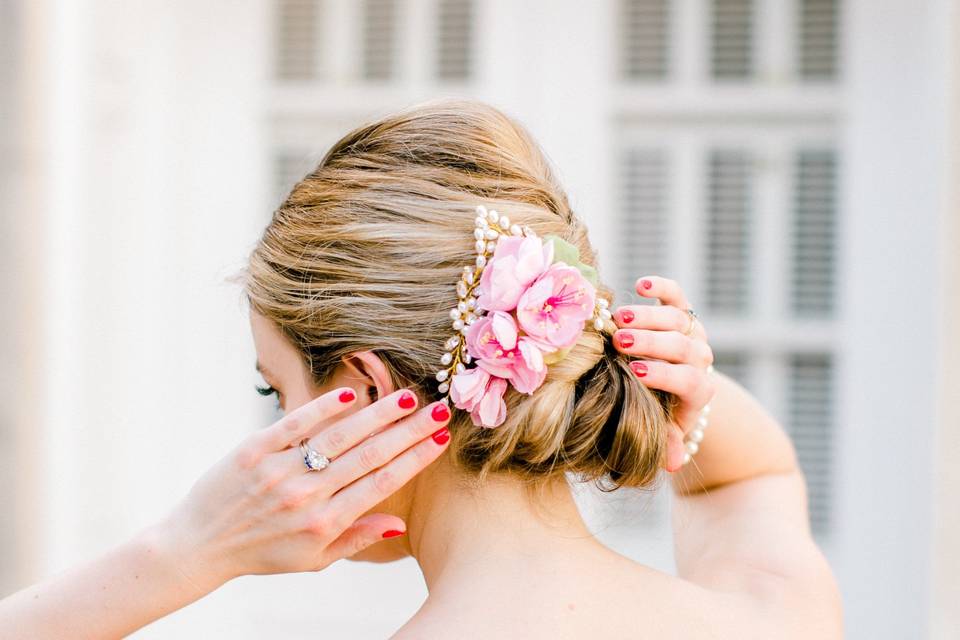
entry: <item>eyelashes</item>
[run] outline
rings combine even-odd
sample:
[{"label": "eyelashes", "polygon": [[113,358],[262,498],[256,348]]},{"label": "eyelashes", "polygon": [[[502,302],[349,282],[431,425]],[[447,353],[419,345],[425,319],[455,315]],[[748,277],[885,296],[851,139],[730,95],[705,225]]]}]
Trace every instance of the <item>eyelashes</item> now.
[{"label": "eyelashes", "polygon": [[272,395],[276,397],[276,409],[281,412],[281,405],[279,399],[279,394],[278,390],[271,386],[263,387],[255,384],[255,388],[258,394],[267,397]]}]

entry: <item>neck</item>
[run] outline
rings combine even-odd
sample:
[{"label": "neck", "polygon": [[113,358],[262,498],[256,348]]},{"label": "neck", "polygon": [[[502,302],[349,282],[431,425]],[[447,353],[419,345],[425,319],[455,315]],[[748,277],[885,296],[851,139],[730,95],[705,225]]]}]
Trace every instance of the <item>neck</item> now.
[{"label": "neck", "polygon": [[499,580],[503,574],[516,574],[519,566],[533,571],[542,558],[544,566],[552,566],[575,549],[596,549],[599,545],[582,519],[569,486],[564,477],[551,481],[537,498],[532,499],[519,479],[500,475],[491,477],[479,488],[470,487],[444,456],[418,476],[406,521],[411,552],[418,562],[431,596],[439,589],[467,585],[476,586],[479,580]]}]

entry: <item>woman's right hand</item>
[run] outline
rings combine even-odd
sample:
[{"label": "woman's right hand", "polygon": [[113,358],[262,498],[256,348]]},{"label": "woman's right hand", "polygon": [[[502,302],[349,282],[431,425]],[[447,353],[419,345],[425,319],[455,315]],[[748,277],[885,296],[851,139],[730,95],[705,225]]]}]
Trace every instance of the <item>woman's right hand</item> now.
[{"label": "woman's right hand", "polygon": [[[334,389],[299,407],[270,426],[249,436],[202,476],[168,517],[150,529],[151,539],[193,586],[205,594],[240,575],[317,571],[383,539],[406,531],[402,519],[388,514],[361,515],[398,489],[441,454],[450,436],[445,427],[451,412],[441,401],[416,410],[417,398],[410,390],[400,389],[353,413],[319,428],[355,403],[356,393],[348,387]],[[332,460],[327,468],[309,472],[299,450],[300,440],[309,437],[309,445]]]}]

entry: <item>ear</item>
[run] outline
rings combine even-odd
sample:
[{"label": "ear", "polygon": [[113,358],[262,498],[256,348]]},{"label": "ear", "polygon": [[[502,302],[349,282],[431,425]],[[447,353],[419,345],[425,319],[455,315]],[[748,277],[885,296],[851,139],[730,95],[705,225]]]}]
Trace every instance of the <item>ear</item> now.
[{"label": "ear", "polygon": [[365,387],[366,393],[360,394],[360,398],[366,397],[372,402],[393,392],[396,388],[386,366],[379,356],[370,351],[361,351],[342,358],[343,365],[347,369],[346,373],[347,377],[354,381],[359,389]]}]

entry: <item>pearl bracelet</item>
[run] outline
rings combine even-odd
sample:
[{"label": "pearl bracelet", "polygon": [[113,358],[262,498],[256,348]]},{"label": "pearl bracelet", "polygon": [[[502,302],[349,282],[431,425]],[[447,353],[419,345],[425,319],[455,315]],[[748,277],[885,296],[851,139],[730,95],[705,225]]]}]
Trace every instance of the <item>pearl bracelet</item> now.
[{"label": "pearl bracelet", "polygon": [[[699,450],[699,443],[703,440],[704,434],[704,430],[708,425],[708,416],[712,407],[709,401],[701,410],[696,427],[688,434],[688,438],[684,443],[686,449],[682,464],[686,465]],[[707,368],[707,374],[712,374],[714,370],[713,364]]]}]

